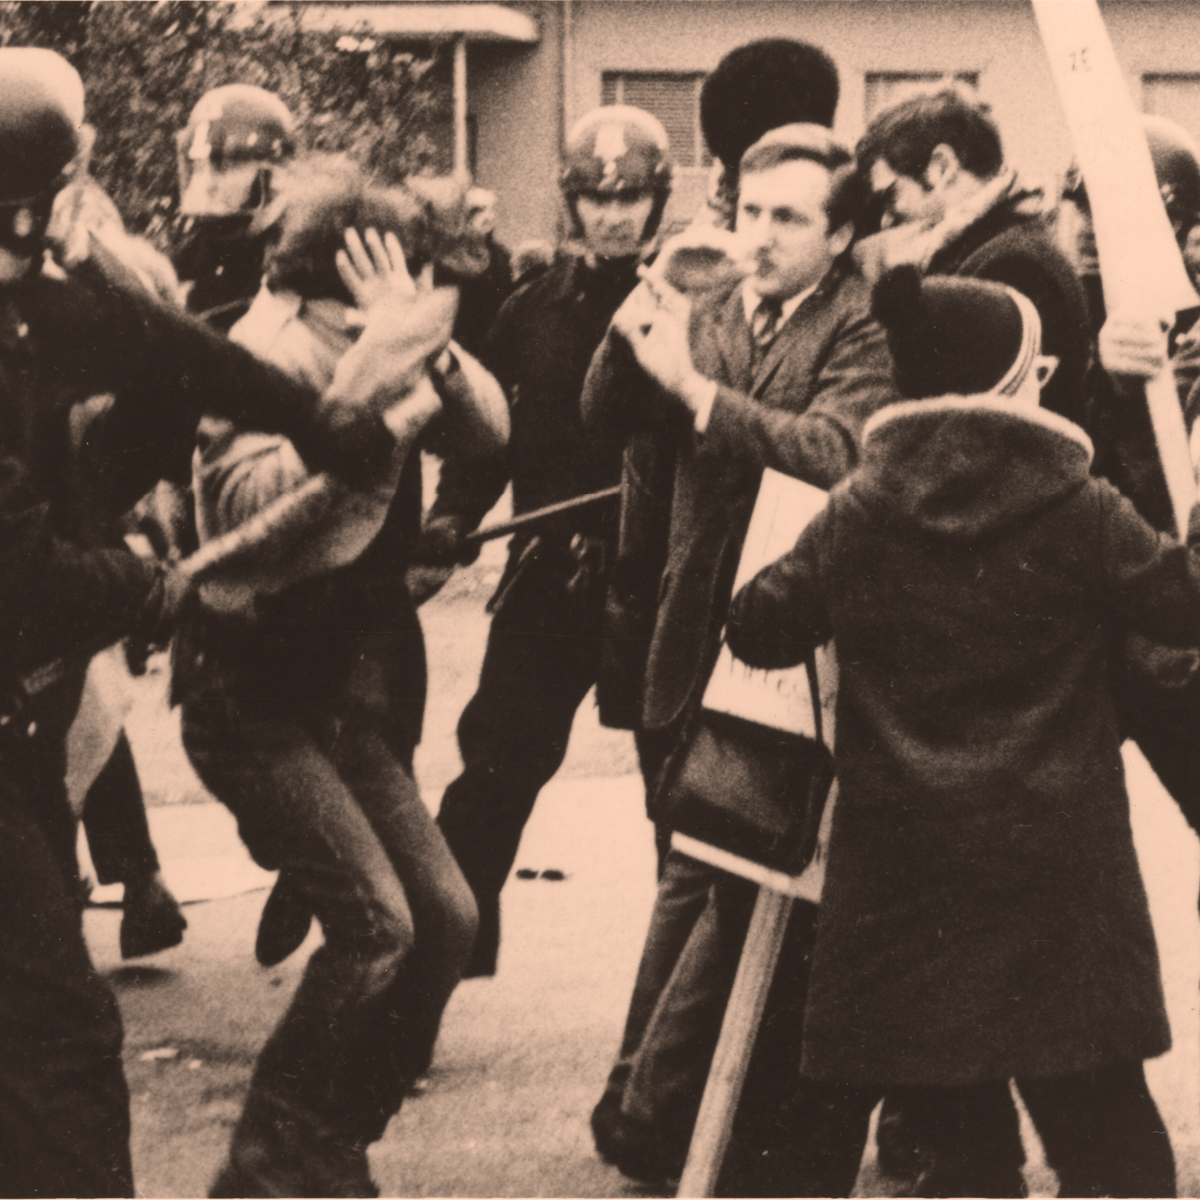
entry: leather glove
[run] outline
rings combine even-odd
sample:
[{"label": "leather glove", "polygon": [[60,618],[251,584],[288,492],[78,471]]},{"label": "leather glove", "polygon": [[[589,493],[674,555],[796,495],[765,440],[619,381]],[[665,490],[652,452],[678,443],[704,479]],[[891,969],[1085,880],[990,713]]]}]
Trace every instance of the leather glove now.
[{"label": "leather glove", "polygon": [[481,546],[477,543],[464,543],[461,522],[451,516],[438,516],[427,520],[411,556],[413,563],[430,566],[453,566],[470,564],[478,559]]}]

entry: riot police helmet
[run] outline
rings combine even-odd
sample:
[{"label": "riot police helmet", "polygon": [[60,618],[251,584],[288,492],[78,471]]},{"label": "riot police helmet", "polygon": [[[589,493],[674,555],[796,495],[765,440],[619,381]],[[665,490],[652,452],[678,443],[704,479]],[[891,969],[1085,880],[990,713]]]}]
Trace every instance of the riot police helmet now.
[{"label": "riot police helmet", "polygon": [[672,171],[667,134],[660,121],[645,110],[625,105],[610,105],[597,108],[583,116],[571,129],[566,139],[560,185],[571,215],[575,236],[582,234],[575,203],[579,196],[604,197],[648,195],[654,202],[642,236],[646,242],[656,234],[671,190]]},{"label": "riot police helmet", "polygon": [[287,106],[276,94],[251,84],[228,84],[207,92],[195,106],[184,129],[179,136],[180,210],[185,217],[221,217],[257,208],[269,201],[272,168],[291,159],[296,151],[295,120]]}]

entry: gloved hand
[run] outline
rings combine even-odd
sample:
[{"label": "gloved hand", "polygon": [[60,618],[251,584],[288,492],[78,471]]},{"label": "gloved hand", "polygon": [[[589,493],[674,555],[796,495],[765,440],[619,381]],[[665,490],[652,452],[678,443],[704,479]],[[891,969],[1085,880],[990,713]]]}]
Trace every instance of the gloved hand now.
[{"label": "gloved hand", "polygon": [[461,523],[451,515],[430,518],[426,523],[411,556],[413,564],[428,566],[451,567],[470,564],[477,560],[480,552],[479,543],[465,543]]},{"label": "gloved hand", "polygon": [[141,534],[147,539],[157,558],[173,562],[181,559],[194,548],[195,534],[191,516],[191,493],[173,483],[163,480],[138,501],[124,522],[129,532]]},{"label": "gloved hand", "polygon": [[126,643],[126,658],[131,671],[135,675],[144,673],[146,660],[151,653],[166,648],[173,636],[179,614],[191,585],[191,579],[187,572],[174,564],[159,564],[159,570]]}]

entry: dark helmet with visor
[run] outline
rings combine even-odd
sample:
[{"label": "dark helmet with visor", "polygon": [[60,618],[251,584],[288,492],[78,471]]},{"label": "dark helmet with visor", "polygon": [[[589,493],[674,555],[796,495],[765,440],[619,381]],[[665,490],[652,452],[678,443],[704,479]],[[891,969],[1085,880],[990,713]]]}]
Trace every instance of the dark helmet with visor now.
[{"label": "dark helmet with visor", "polygon": [[295,121],[289,109],[277,95],[257,86],[232,83],[207,92],[194,107],[187,125],[178,137],[181,211],[184,215],[223,216],[257,207],[268,200],[271,168],[290,159],[295,153]]},{"label": "dark helmet with visor", "polygon": [[1200,220],[1200,147],[1184,128],[1168,118],[1155,115],[1143,115],[1142,121],[1156,176],[1169,217],[1177,233],[1184,232]]},{"label": "dark helmet with visor", "polygon": [[[1182,241],[1189,229],[1200,221],[1200,146],[1182,126],[1166,117],[1144,113],[1140,118],[1146,138],[1155,175],[1167,213],[1177,237]],[[1078,163],[1072,162],[1066,172],[1061,193],[1062,199],[1074,203],[1086,213],[1090,207],[1085,182]]]},{"label": "dark helmet with visor", "polygon": [[41,248],[56,194],[69,182],[83,157],[88,142],[84,124],[84,87],[78,72],[61,56],[50,50],[28,47],[4,47],[0,49],[0,246],[19,254],[36,254]]},{"label": "dark helmet with visor", "polygon": [[672,171],[667,134],[660,121],[648,112],[632,106],[612,105],[594,109],[578,121],[567,136],[560,185],[571,215],[576,237],[582,233],[574,202],[581,195],[603,197],[649,195],[655,201],[642,236],[644,241],[652,238],[657,231],[671,188]]}]

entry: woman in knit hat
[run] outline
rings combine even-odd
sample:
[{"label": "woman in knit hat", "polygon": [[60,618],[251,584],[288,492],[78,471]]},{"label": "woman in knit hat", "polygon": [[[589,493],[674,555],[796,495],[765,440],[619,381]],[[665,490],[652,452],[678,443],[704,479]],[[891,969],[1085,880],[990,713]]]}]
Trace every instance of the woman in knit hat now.
[{"label": "woman in knit hat", "polygon": [[[1014,1077],[1066,1196],[1174,1196],[1174,1168],[1169,1139],[1145,1082],[1141,1060],[1164,1053],[1170,1043],[1154,936],[1131,834],[1117,723],[1108,685],[1111,652],[1127,627],[1182,646],[1200,636],[1200,559],[1149,527],[1111,486],[1090,476],[1091,443],[1079,427],[1038,407],[1038,393],[1054,363],[1040,355],[1039,317],[1026,297],[999,285],[951,277],[921,278],[901,267],[878,284],[873,309],[888,333],[902,402],[883,409],[865,426],[863,458],[789,554],[759,574],[735,599],[728,634],[734,652],[756,667],[797,664],[810,646],[835,638],[841,667],[837,720],[838,794],[810,982],[801,1071],[832,1086],[828,1138],[866,1139],[869,1114],[886,1088],[907,1084],[965,1121],[1000,1082]],[[830,1195],[847,1195],[854,1180],[830,1180]]]}]

